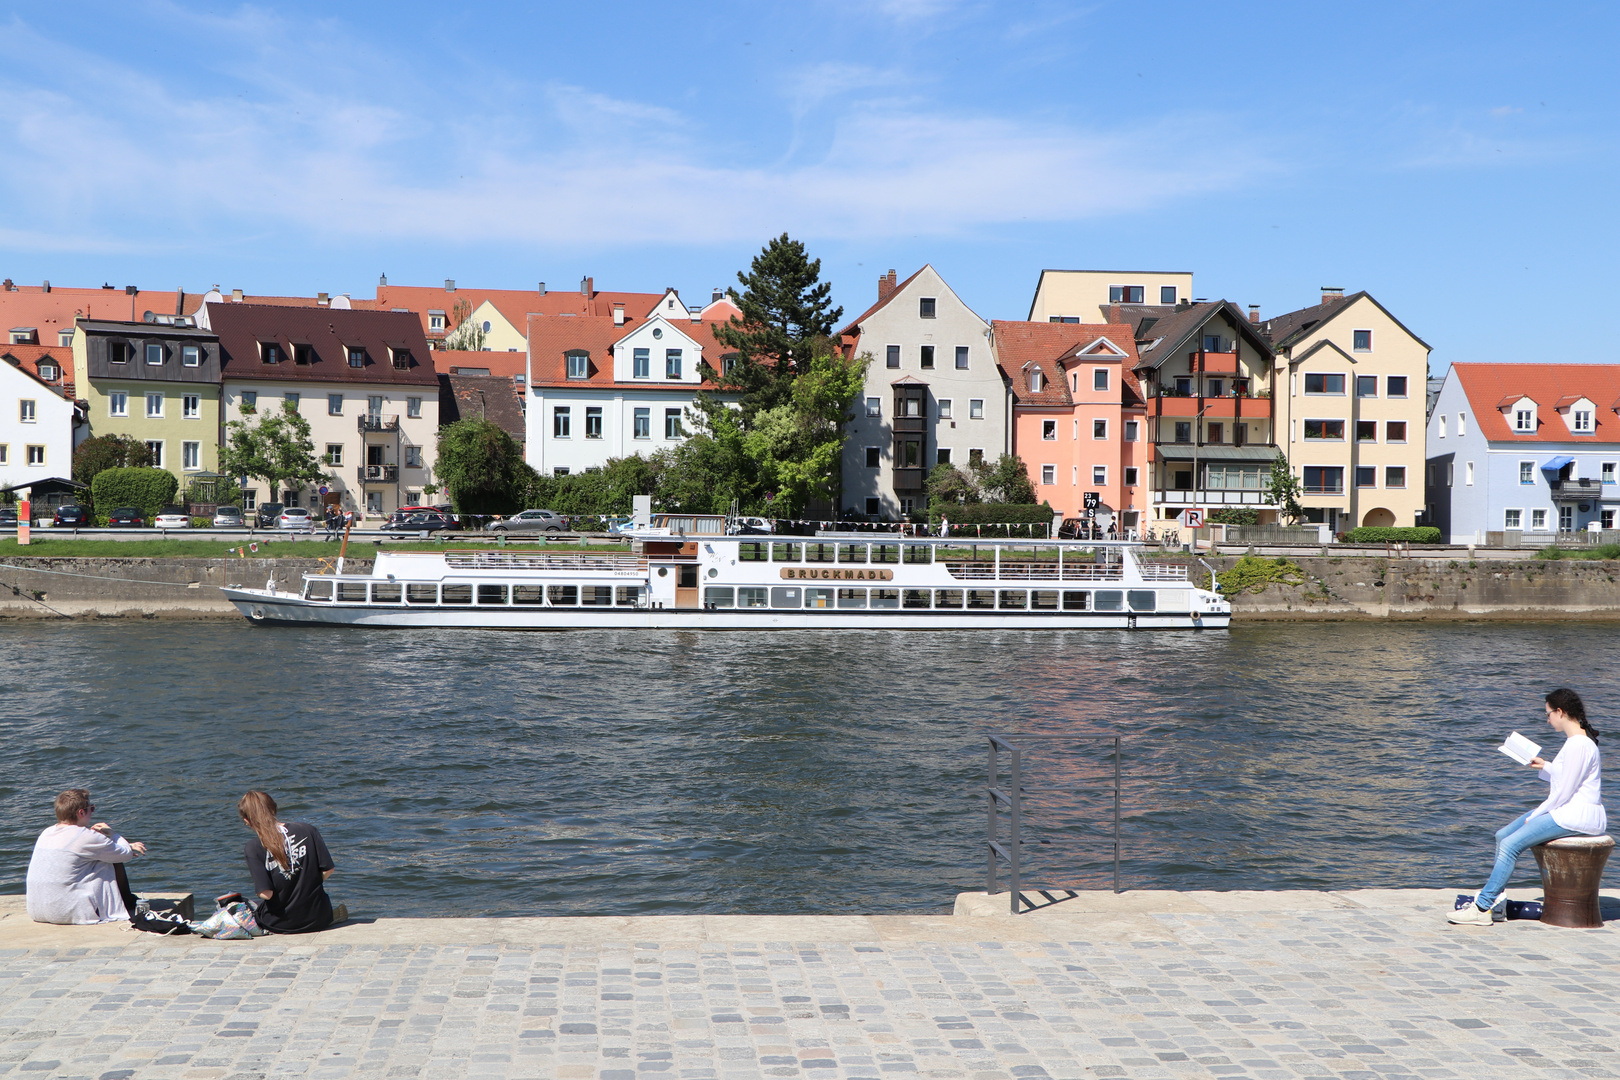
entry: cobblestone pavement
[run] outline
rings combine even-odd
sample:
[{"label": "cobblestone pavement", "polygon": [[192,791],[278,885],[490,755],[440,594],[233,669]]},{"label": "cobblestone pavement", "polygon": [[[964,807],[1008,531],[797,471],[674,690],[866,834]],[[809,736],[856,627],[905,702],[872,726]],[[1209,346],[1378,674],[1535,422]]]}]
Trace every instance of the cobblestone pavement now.
[{"label": "cobblestone pavement", "polygon": [[1421,914],[1368,910],[1136,914],[1130,922],[1075,916],[1059,919],[911,919],[904,933],[875,933],[870,940],[814,940],[814,919],[780,919],[794,937],[718,941],[638,940],[658,919],[622,920],[632,933],[621,941],[508,942],[493,945],[288,939],[222,943],[127,936],[116,944],[15,948],[0,934],[0,1076],[101,1078],[420,1077],[740,1080],[754,1077],[1136,1078],[1620,1077],[1620,938],[1612,930],[1564,931],[1516,922],[1489,928],[1448,928],[1432,909]]}]

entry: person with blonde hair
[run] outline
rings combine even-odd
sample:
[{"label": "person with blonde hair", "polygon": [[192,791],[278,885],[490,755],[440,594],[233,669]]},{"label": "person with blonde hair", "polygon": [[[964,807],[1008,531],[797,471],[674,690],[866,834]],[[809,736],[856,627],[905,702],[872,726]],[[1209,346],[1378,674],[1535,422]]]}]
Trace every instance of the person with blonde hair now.
[{"label": "person with blonde hair", "polygon": [[295,934],[320,931],[347,918],[347,910],[340,905],[335,911],[323,884],[336,869],[318,828],[306,822],[283,822],[278,819],[276,801],[265,791],[251,789],[239,799],[238,810],[244,824],[256,834],[245,845],[244,854],[258,896],[262,902],[255,915],[260,926],[270,933]]},{"label": "person with blonde hair", "polygon": [[91,824],[95,808],[87,789],[68,789],[55,796],[55,822],[39,835],[28,866],[26,882],[26,909],[32,921],[55,924],[91,924],[130,919],[127,880],[122,878],[122,864],[146,853],[144,843],[127,841],[104,822]]}]

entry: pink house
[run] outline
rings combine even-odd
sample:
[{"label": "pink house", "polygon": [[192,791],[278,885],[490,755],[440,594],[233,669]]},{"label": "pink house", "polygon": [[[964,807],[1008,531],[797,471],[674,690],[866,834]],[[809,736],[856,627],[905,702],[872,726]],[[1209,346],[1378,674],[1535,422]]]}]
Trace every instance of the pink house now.
[{"label": "pink house", "polygon": [[1145,428],[1145,401],[1133,370],[1138,359],[1132,328],[1122,324],[1078,324],[996,321],[992,323],[993,344],[999,365],[1010,386],[1013,399],[1013,448],[1026,464],[1038,498],[1046,500],[1066,517],[1082,516],[1087,493],[1096,493],[1102,521],[1125,529],[1138,527],[1148,506],[1148,445]]}]

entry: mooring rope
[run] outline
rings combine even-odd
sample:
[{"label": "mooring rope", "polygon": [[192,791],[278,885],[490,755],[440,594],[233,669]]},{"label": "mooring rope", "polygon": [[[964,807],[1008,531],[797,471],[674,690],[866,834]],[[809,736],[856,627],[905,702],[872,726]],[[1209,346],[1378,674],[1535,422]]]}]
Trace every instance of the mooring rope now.
[{"label": "mooring rope", "polygon": [[167,585],[186,588],[201,587],[218,588],[221,587],[204,583],[189,583],[158,581],[143,579],[124,578],[105,575],[93,575],[43,569],[39,568],[0,563],[0,568],[42,574],[99,580],[158,585]]}]

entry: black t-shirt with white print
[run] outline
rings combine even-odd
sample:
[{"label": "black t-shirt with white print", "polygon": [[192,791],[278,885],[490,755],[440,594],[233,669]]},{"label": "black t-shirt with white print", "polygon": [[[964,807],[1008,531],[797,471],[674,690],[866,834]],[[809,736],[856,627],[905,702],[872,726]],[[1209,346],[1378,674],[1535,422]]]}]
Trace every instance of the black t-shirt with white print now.
[{"label": "black t-shirt with white print", "polygon": [[284,822],[280,824],[291,866],[286,872],[255,835],[245,845],[245,858],[253,878],[255,894],[270,891],[274,894],[265,901],[258,915],[260,926],[273,933],[290,934],[320,931],[332,924],[332,905],[323,885],[323,872],[335,868],[320,833],[311,823]]}]

